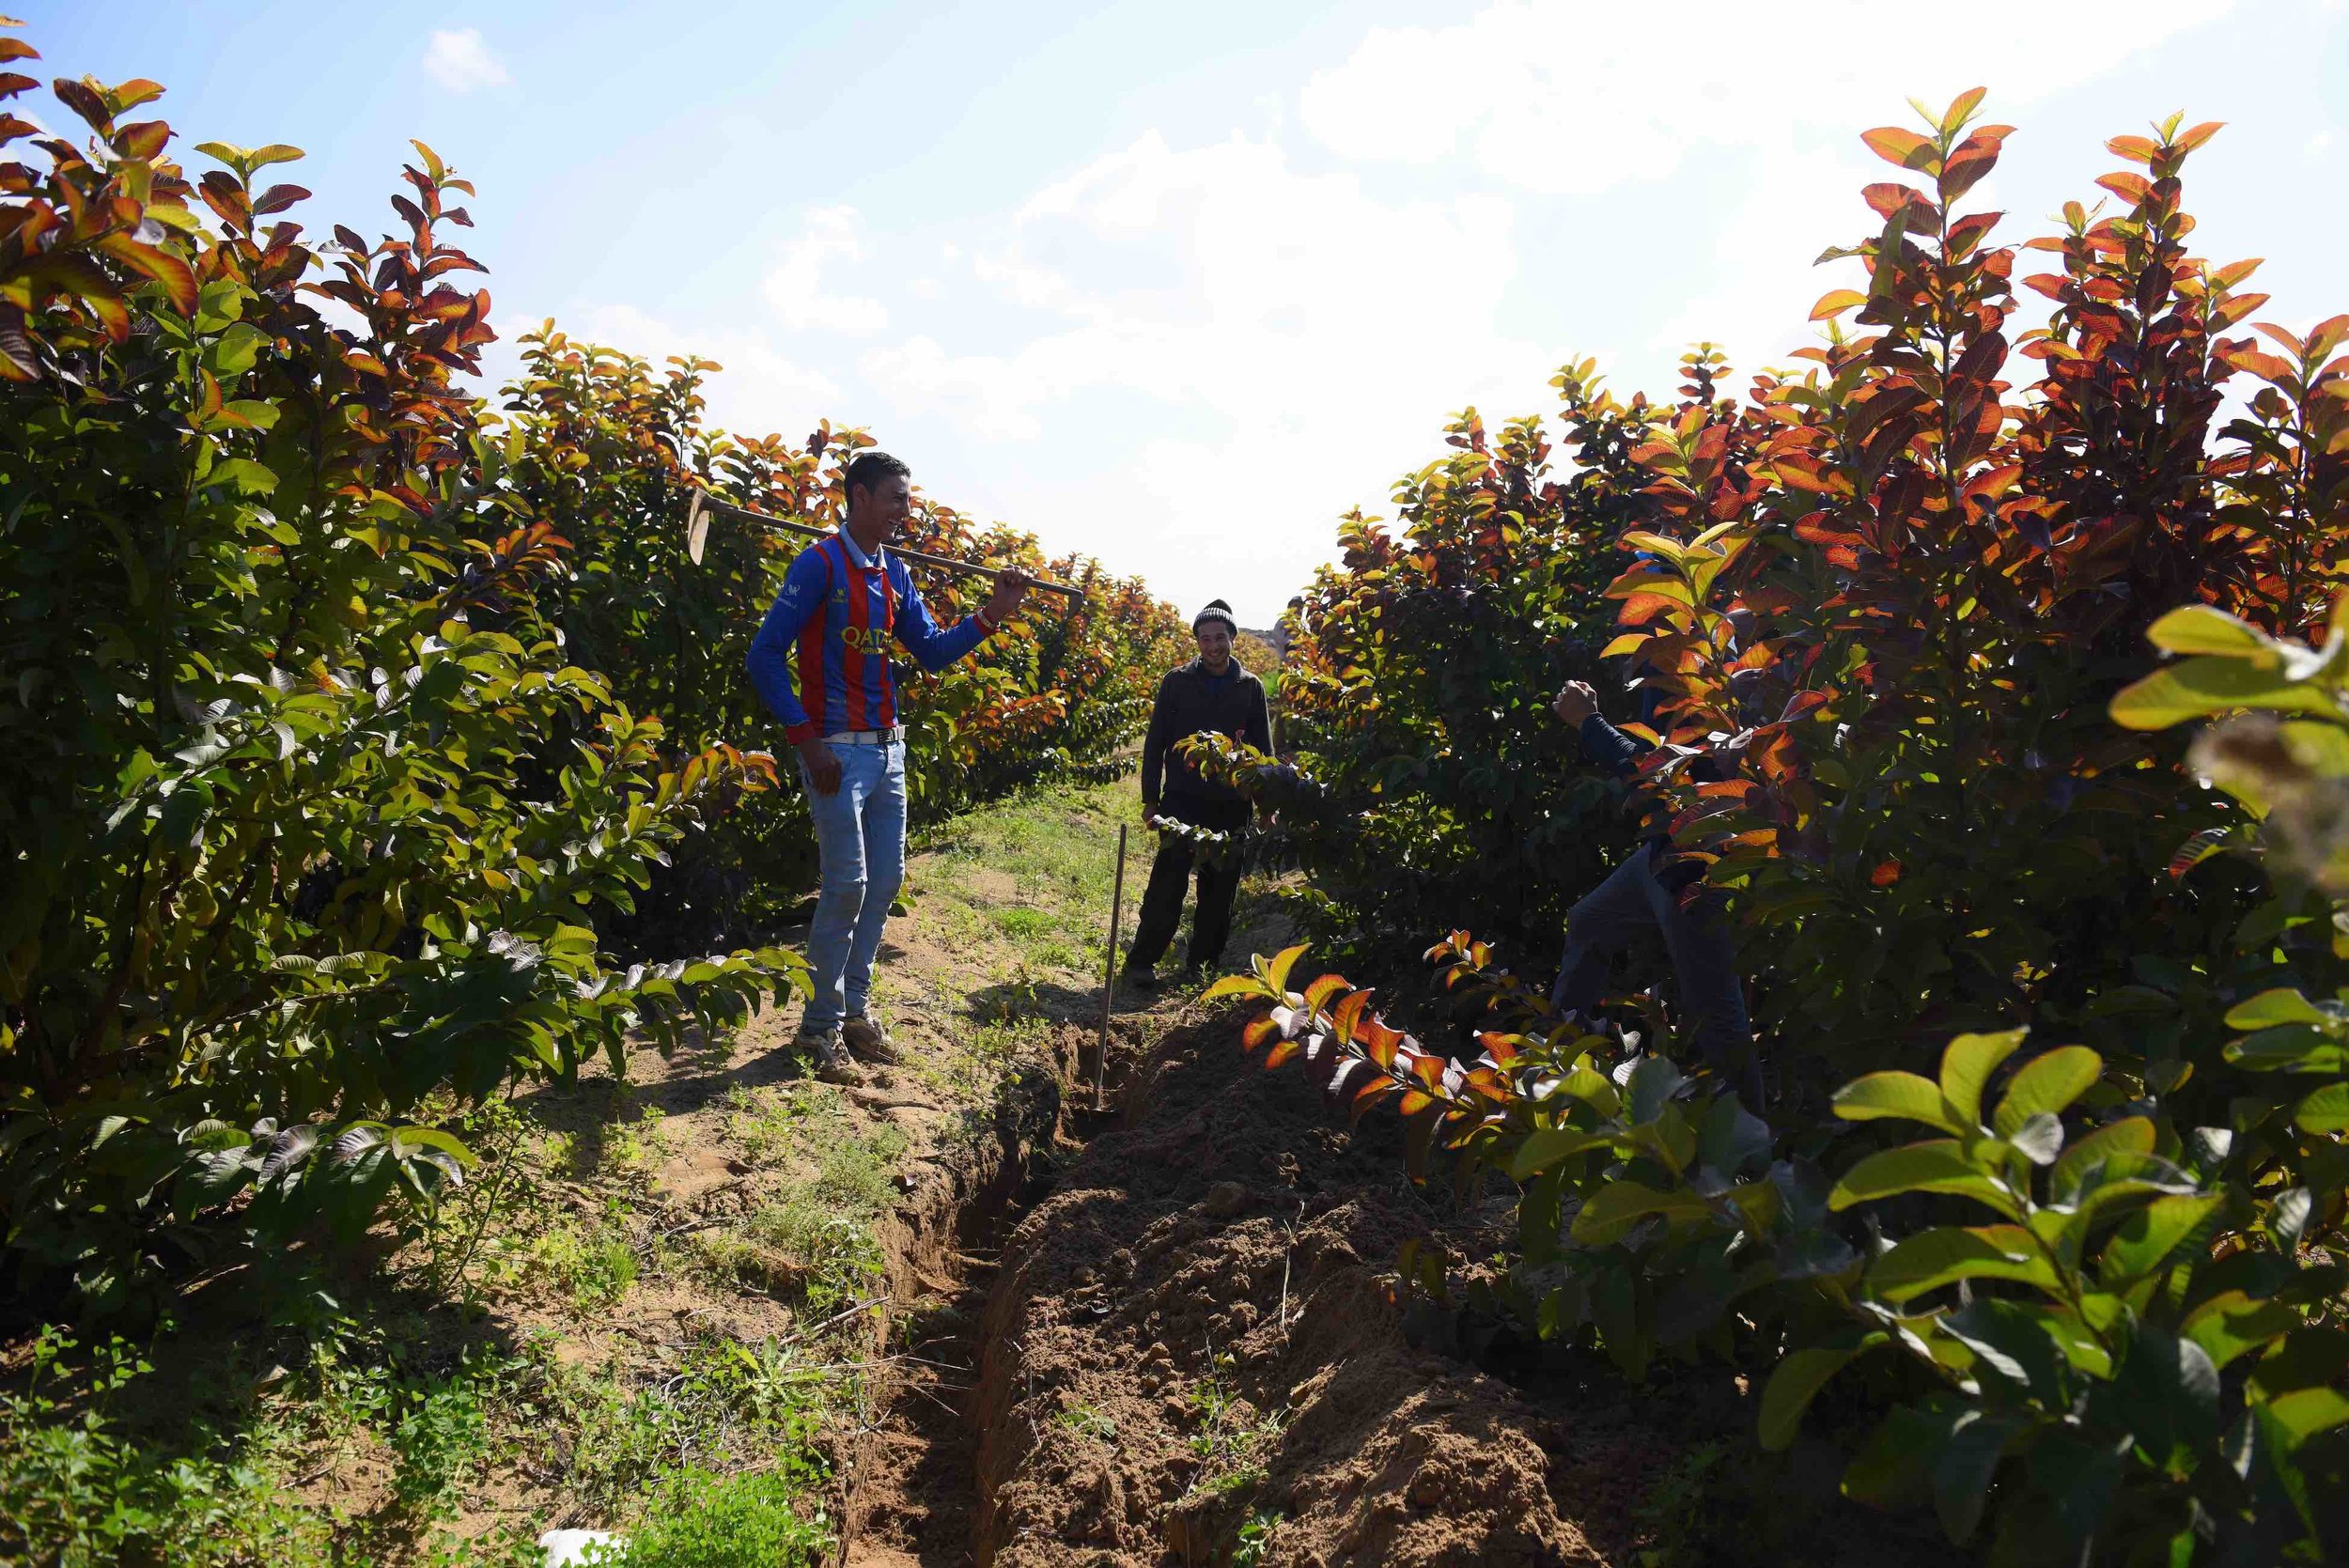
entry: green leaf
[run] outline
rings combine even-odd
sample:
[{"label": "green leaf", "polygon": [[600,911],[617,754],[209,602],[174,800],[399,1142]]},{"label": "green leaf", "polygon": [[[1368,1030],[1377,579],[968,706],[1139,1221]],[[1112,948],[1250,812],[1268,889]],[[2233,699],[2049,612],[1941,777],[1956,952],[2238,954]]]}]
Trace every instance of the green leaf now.
[{"label": "green leaf", "polygon": [[1939,1192],[1974,1198],[2012,1219],[2021,1218],[2022,1207],[2013,1191],[1968,1161],[1962,1145],[1952,1140],[1923,1141],[1876,1153],[1859,1161],[1837,1182],[1828,1198],[1829,1208],[1840,1211],[1856,1203],[1911,1192]]},{"label": "green leaf", "polygon": [[207,366],[218,376],[226,377],[239,375],[250,370],[257,359],[259,351],[271,341],[269,334],[257,327],[241,321],[229,327],[208,349],[205,358]]},{"label": "green leaf", "polygon": [[1576,1241],[1587,1247],[1609,1246],[1622,1238],[1642,1219],[1652,1215],[1662,1216],[1669,1222],[1708,1221],[1716,1217],[1705,1200],[1688,1191],[1659,1191],[1634,1181],[1610,1182],[1581,1206],[1575,1219],[1570,1233]]},{"label": "green leaf", "polygon": [[1649,531],[1626,531],[1620,542],[1625,549],[1645,551],[1662,561],[1677,565],[1686,559],[1687,551],[1680,541]]},{"label": "green leaf", "polygon": [[2094,1084],[2102,1071],[2102,1058],[2092,1048],[2070,1045],[2047,1051],[2027,1063],[2011,1079],[1991,1124],[2000,1137],[2011,1139],[2033,1116],[2043,1112],[2060,1113]]},{"label": "green leaf", "polygon": [[1613,1118],[1622,1108],[1621,1094],[1607,1075],[1579,1063],[1556,1086],[1553,1094],[1583,1102],[1602,1116]]},{"label": "green leaf", "polygon": [[2042,1111],[2030,1118],[2006,1141],[2033,1164],[2046,1166],[2053,1164],[2062,1149],[2064,1134],[2061,1118],[2052,1112]]},{"label": "green leaf", "polygon": [[1944,1050],[1940,1070],[1941,1093],[1955,1114],[1970,1125],[1982,1122],[1982,1095],[1988,1079],[1997,1067],[2019,1048],[2029,1032],[2025,1028],[1993,1033],[1968,1033],[1955,1036]]},{"label": "green leaf", "polygon": [[2240,1290],[2228,1290],[2201,1303],[2182,1322],[2181,1332],[2203,1349],[2216,1367],[2223,1370],[2232,1359],[2280,1338],[2301,1326],[2305,1320],[2298,1312],[2273,1300],[2255,1300]]},{"label": "green leaf", "polygon": [[1626,1086],[1625,1120],[1634,1127],[1654,1122],[1671,1102],[1672,1095],[1686,1080],[1671,1061],[1659,1056],[1644,1056],[1636,1063]]},{"label": "green leaf", "polygon": [[1835,1092],[1832,1102],[1835,1115],[1846,1120],[1904,1119],[1920,1122],[1961,1137],[1979,1130],[1952,1109],[1939,1085],[1917,1074],[1902,1071],[1880,1071],[1851,1081]]},{"label": "green leaf", "polygon": [[2349,1047],[2344,1047],[2332,1032],[2302,1024],[2282,1024],[2262,1030],[2226,1045],[2221,1051],[2226,1060],[2248,1071],[2332,1072],[2349,1071]]},{"label": "green leaf", "polygon": [[2110,717],[2123,727],[2143,730],[2166,728],[2183,722],[2246,708],[2342,716],[2333,694],[2319,681],[2292,678],[2287,672],[2233,658],[2192,658],[2156,671],[2120,691],[2109,704]]},{"label": "green leaf", "polygon": [[233,486],[238,493],[248,495],[272,493],[279,483],[277,474],[260,462],[247,458],[233,458],[215,465],[206,481],[208,487]]},{"label": "green leaf", "polygon": [[2267,989],[2230,1009],[2223,1021],[2231,1028],[2250,1031],[2284,1024],[2303,1024],[2339,1028],[2341,1021],[2326,1015],[2296,989],[2282,987]]},{"label": "green leaf", "polygon": [[448,1155],[465,1168],[472,1168],[476,1162],[476,1157],[463,1141],[446,1132],[424,1126],[411,1126],[397,1128],[393,1135],[395,1150],[403,1157],[413,1149],[432,1149]]},{"label": "green leaf", "polygon": [[2295,1122],[2303,1131],[2319,1134],[2349,1131],[2349,1083],[2336,1082],[2319,1089],[2303,1099],[2295,1112]]},{"label": "green leaf", "polygon": [[2030,1232],[2016,1225],[1996,1225],[1971,1228],[1943,1227],[1927,1230],[1905,1238],[1868,1267],[1867,1282],[1874,1294],[1896,1305],[1958,1280],[1985,1278],[2016,1281],[2053,1292],[2061,1289],[2060,1281]]},{"label": "green leaf", "polygon": [[2157,1198],[2125,1222],[2105,1243],[2098,1260],[2098,1276],[2108,1290],[2123,1291],[2155,1269],[2225,1202],[2222,1194],[2203,1195],[2170,1195]]},{"label": "green leaf", "polygon": [[2077,1191],[2090,1170],[2099,1162],[2115,1157],[2151,1155],[2155,1143],[2155,1128],[2149,1117],[2128,1117],[2096,1128],[2070,1145],[2056,1162],[2051,1186],[2058,1195]]},{"label": "green leaf", "polygon": [[2147,639],[2170,654],[2227,657],[2280,662],[2281,645],[2245,621],[2207,605],[2190,605],[2167,612],[2147,629]]},{"label": "green leaf", "polygon": [[2155,1467],[2168,1469],[2189,1463],[2197,1449],[2219,1436],[2219,1376],[2210,1356],[2198,1344],[2146,1323],[2137,1324],[2113,1380],[2092,1395],[2092,1421],[2100,1419],[2131,1435],[2139,1452]]},{"label": "green leaf", "polygon": [[1706,1112],[1700,1133],[1700,1157],[1703,1162],[1724,1175],[1733,1175],[1749,1165],[1766,1165],[1774,1143],[1768,1125],[1744,1108],[1735,1094],[1718,1094]]},{"label": "green leaf", "polygon": [[1951,1541],[1961,1544],[1969,1539],[1979,1523],[1998,1464],[2003,1455],[2006,1443],[2024,1426],[2020,1419],[1970,1409],[1959,1414],[1933,1466],[1932,1478],[1936,1510]]},{"label": "green leaf", "polygon": [[1881,1331],[1868,1331],[1846,1344],[1805,1347],[1791,1352],[1779,1363],[1765,1387],[1759,1412],[1759,1436],[1765,1451],[1783,1451],[1797,1436],[1803,1415],[1820,1389],[1846,1364],[1875,1346],[1888,1342],[1889,1336]]},{"label": "green leaf", "polygon": [[2316,1387],[2278,1395],[2267,1403],[2267,1408],[2275,1420],[2287,1431],[2295,1442],[2349,1422],[2349,1396],[2329,1387]]},{"label": "green leaf", "polygon": [[2313,1197],[2305,1187],[2294,1187],[2278,1193],[2269,1203],[2263,1220],[2265,1227],[2287,1256],[2295,1252],[2305,1234],[2314,1208]]},{"label": "green leaf", "polygon": [[1297,944],[1282,951],[1271,960],[1265,978],[1272,990],[1285,997],[1287,977],[1298,960],[1307,951],[1307,944]]},{"label": "green leaf", "polygon": [[1553,1126],[1534,1129],[1511,1156],[1508,1168],[1513,1178],[1520,1182],[1528,1180],[1563,1160],[1589,1148],[1605,1145],[1610,1141],[1609,1135],[1577,1128]]},{"label": "green leaf", "polygon": [[1223,976],[1213,983],[1202,996],[1202,1001],[1218,1000],[1224,997],[1237,996],[1277,1000],[1279,993],[1268,988],[1265,981],[1254,973],[1242,973]]},{"label": "green leaf", "polygon": [[208,1151],[197,1156],[179,1183],[174,1195],[174,1209],[183,1218],[189,1218],[226,1202],[244,1186],[249,1176],[246,1149],[241,1147]]}]

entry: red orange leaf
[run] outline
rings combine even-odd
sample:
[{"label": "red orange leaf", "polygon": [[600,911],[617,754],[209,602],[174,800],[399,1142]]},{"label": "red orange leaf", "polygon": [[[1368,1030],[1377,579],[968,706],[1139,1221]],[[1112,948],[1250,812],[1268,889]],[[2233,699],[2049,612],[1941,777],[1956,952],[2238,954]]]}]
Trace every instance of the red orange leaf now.
[{"label": "red orange leaf", "polygon": [[1952,101],[1939,120],[1938,127],[1945,135],[1952,134],[1963,126],[1986,95],[1986,86],[1976,86],[1961,93]]},{"label": "red orange leaf", "polygon": [[2225,122],[2212,121],[2198,124],[2177,138],[2176,145],[2185,151],[2192,151],[2203,145],[2224,126]]},{"label": "red orange leaf", "polygon": [[1338,1001],[1332,1012],[1330,1019],[1330,1032],[1342,1046],[1351,1042],[1371,995],[1368,989],[1352,991]]},{"label": "red orange leaf", "polygon": [[198,303],[198,288],[194,271],[184,259],[163,247],[140,243],[125,234],[116,233],[98,241],[99,250],[161,285],[175,309],[182,315],[194,315]]},{"label": "red orange leaf", "polygon": [[1937,149],[1933,142],[1916,132],[1895,127],[1881,127],[1863,132],[1862,141],[1882,158],[1895,165],[1930,174],[1938,172]]},{"label": "red orange leaf", "polygon": [[2198,865],[2222,852],[2233,835],[2233,830],[2227,828],[2204,829],[2192,835],[2182,844],[2169,863],[2168,871],[2173,879],[2182,878]]},{"label": "red orange leaf", "polygon": [[1349,988],[1349,984],[1343,976],[1335,974],[1323,974],[1306,986],[1304,991],[1305,1006],[1308,1012],[1318,1013],[1328,1005],[1331,998]]},{"label": "red orange leaf", "polygon": [[1991,171],[1998,160],[2002,144],[2002,136],[1986,130],[1973,133],[1952,153],[1939,174],[1937,188],[1944,204],[1954,203]]},{"label": "red orange leaf", "polygon": [[1813,321],[1831,318],[1845,311],[1865,303],[1868,296],[1859,291],[1846,288],[1830,291],[1824,295],[1814,303],[1809,318]]}]

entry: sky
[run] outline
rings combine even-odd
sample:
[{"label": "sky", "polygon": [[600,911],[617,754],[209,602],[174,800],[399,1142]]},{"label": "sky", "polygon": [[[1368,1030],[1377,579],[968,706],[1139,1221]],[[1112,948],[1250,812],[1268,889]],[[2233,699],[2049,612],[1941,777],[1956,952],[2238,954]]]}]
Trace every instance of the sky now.
[{"label": "sky", "polygon": [[[1614,389],[1669,396],[1680,354],[1709,339],[1745,374],[1812,340],[1811,303],[1851,278],[1813,258],[1875,231],[1859,187],[1891,175],[1859,136],[1981,84],[1988,118],[2018,126],[1999,169],[1966,205],[2011,213],[1998,234],[2020,241],[2118,164],[2102,144],[2177,110],[2229,125],[2186,169],[2200,255],[2264,257],[2265,318],[2299,326],[2349,308],[2349,0],[2058,0],[1972,9],[1832,0],[1290,5],[1272,0],[995,7],[506,0],[391,8],[257,0],[13,0],[42,74],[159,80],[184,159],[196,141],[292,142],[309,156],[276,174],[315,192],[291,217],[380,233],[412,135],[479,186],[466,246],[490,272],[493,384],[514,374],[516,338],[551,316],[568,333],[654,358],[691,351],[720,362],[711,413],[724,427],[801,441],[820,418],[868,427],[935,499],[1138,574],[1188,611],[1220,596],[1262,628],[1333,553],[1336,520],[1351,506],[1388,516],[1393,482],[1441,455],[1445,421],[1472,405],[1488,422],[1554,410],[1558,365],[1595,355]],[[71,119],[44,94],[33,112],[53,127]]]}]

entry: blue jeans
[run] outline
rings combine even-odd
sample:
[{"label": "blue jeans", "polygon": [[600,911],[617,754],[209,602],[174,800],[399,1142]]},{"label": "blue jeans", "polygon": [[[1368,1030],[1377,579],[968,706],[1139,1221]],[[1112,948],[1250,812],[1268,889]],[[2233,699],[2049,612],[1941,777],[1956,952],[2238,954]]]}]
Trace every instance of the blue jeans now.
[{"label": "blue jeans", "polygon": [[807,948],[813,991],[801,1025],[802,1031],[826,1031],[866,1010],[873,969],[888,913],[903,881],[907,804],[904,741],[883,745],[826,742],[842,765],[839,787],[831,797],[817,793],[802,760],[801,779],[809,798],[819,853],[821,881]]},{"label": "blue jeans", "polygon": [[1659,881],[1655,872],[1658,845],[1645,843],[1568,912],[1566,945],[1551,997],[1553,1009],[1589,1014],[1606,985],[1612,957],[1648,930],[1661,935],[1673,970],[1680,1020],[1698,1055],[1737,1090],[1750,1110],[1762,1109],[1761,1081],[1734,949],[1710,896],[1701,895],[1692,908],[1683,908],[1676,893]]}]

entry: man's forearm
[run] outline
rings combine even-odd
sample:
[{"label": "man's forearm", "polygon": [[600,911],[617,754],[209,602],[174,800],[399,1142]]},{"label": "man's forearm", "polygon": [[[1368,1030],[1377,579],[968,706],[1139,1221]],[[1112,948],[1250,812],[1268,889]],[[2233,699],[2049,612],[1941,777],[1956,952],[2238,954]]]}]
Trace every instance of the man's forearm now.
[{"label": "man's forearm", "polygon": [[1595,766],[1613,775],[1622,776],[1629,772],[1639,758],[1653,749],[1649,744],[1618,729],[1598,713],[1592,713],[1581,721],[1578,728],[1578,737],[1585,754]]}]

